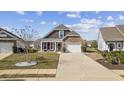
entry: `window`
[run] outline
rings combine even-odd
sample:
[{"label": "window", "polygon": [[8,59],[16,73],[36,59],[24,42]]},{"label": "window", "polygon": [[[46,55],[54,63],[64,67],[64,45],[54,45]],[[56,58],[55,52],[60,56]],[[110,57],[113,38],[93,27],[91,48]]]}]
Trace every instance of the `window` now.
[{"label": "window", "polygon": [[121,49],[122,47],[122,42],[117,42],[117,48]]},{"label": "window", "polygon": [[54,46],[55,47],[53,42],[51,42],[50,45],[50,47],[51,45],[50,50],[54,50]]},{"label": "window", "polygon": [[44,41],[42,44],[42,48],[43,50],[47,50],[46,43]]},{"label": "window", "polygon": [[64,30],[60,30],[62,31],[59,31],[59,38],[63,38],[64,36]]}]

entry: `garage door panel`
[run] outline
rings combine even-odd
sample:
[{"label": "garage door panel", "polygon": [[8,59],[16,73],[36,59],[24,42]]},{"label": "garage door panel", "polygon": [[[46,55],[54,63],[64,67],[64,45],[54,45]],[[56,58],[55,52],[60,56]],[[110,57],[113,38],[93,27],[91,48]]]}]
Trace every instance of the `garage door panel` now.
[{"label": "garage door panel", "polygon": [[66,52],[73,52],[71,53],[77,52],[81,53],[81,45],[79,44],[66,44]]},{"label": "garage door panel", "polygon": [[6,43],[2,42],[1,44],[0,42],[0,53],[13,53],[13,43]]}]

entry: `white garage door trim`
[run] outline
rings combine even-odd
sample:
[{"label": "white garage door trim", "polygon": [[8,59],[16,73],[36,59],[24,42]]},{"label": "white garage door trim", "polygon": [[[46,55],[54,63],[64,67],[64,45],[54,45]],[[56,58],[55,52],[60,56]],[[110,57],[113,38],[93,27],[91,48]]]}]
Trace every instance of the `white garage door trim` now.
[{"label": "white garage door trim", "polygon": [[81,53],[81,44],[66,44],[66,52],[77,53]]},{"label": "white garage door trim", "polygon": [[0,53],[13,53],[13,47],[14,43],[8,42],[0,42]]}]

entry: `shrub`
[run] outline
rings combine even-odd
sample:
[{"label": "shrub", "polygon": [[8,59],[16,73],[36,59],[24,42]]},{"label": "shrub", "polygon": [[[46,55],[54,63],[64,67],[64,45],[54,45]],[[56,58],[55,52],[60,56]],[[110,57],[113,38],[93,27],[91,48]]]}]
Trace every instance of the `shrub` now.
[{"label": "shrub", "polygon": [[16,53],[17,53],[17,47],[13,47],[13,52]]},{"label": "shrub", "polygon": [[109,62],[108,63],[116,64],[115,63],[117,64],[120,63],[124,64],[124,51],[116,51],[108,52],[104,51],[103,53],[102,51],[102,56],[106,58],[105,59]]},{"label": "shrub", "polygon": [[25,51],[25,49],[16,47],[13,47],[13,52],[16,53],[24,53]]},{"label": "shrub", "polygon": [[82,46],[82,52],[87,52],[87,50],[86,46]]},{"label": "shrub", "polygon": [[81,52],[86,52],[86,47],[82,42],[81,47]]},{"label": "shrub", "polygon": [[100,53],[103,55],[101,56],[106,57],[108,53],[108,51],[104,51]]},{"label": "shrub", "polygon": [[61,49],[62,52],[66,52],[66,48],[63,46]]}]

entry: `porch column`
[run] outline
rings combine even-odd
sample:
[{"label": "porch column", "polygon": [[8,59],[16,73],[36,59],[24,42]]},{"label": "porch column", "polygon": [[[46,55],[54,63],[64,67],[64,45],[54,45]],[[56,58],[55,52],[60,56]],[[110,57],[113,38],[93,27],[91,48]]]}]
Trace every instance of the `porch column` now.
[{"label": "porch column", "polygon": [[56,53],[56,41],[55,44],[55,50],[54,50]]},{"label": "porch column", "polygon": [[122,50],[124,50],[124,42],[122,42],[122,48],[123,46]]},{"label": "porch column", "polygon": [[42,41],[41,43],[41,53],[42,51]]},{"label": "porch column", "polygon": [[46,45],[46,50],[48,50],[48,42],[46,42],[45,47]]}]

